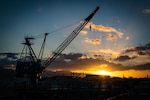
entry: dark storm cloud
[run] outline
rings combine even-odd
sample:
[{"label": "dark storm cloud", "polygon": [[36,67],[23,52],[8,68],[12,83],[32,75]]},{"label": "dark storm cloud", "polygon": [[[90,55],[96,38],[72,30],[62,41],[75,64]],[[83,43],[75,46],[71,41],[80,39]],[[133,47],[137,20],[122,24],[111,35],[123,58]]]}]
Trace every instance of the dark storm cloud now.
[{"label": "dark storm cloud", "polygon": [[150,63],[146,63],[146,64],[134,66],[132,69],[139,70],[150,70]]},{"label": "dark storm cloud", "polygon": [[124,53],[136,52],[138,55],[150,55],[150,43],[147,44],[142,46],[133,47],[131,48],[127,48]]},{"label": "dark storm cloud", "polygon": [[[134,70],[150,70],[150,63],[142,64],[143,65],[129,66],[124,66],[120,64],[116,64],[112,62],[109,62],[103,59],[87,58],[82,59],[81,56],[85,55],[81,53],[71,53],[69,54],[61,54],[61,57],[58,57],[48,68],[48,69],[53,70],[61,69],[62,70],[87,70],[92,68],[95,69],[100,70],[104,68],[105,69],[109,71],[120,71],[133,69]],[[137,58],[135,57],[130,57],[126,55],[122,56],[119,57],[115,59],[117,60],[124,61],[128,61],[126,60]],[[66,61],[66,59],[69,59],[69,61]],[[103,66],[103,65],[107,65],[108,66]]]},{"label": "dark storm cloud", "polygon": [[83,54],[79,53],[71,53],[67,54],[62,54],[58,57],[66,59],[75,60],[80,59],[78,58],[82,57]]},{"label": "dark storm cloud", "polygon": [[[52,63],[51,64],[47,69],[54,70],[59,70],[57,69],[66,70],[85,70],[93,68],[94,69],[100,70],[104,68],[109,71],[120,71],[132,69],[137,70],[150,70],[150,63],[145,64],[141,65],[134,66],[130,67],[128,66],[124,66],[120,64],[116,64],[112,62],[109,62],[103,59],[99,59],[84,57],[83,59],[82,56],[86,56],[85,54],[79,53],[70,53],[68,54],[60,54],[60,56]],[[16,64],[16,60],[13,60],[7,57],[4,58],[0,60],[0,65],[6,67],[4,66],[8,67],[6,66],[11,65],[13,64],[14,65]],[[134,59],[134,57],[130,58],[132,57],[126,56],[121,56],[117,58],[117,60],[126,61],[130,59]],[[103,66],[103,65],[107,65],[108,66]]]},{"label": "dark storm cloud", "polygon": [[6,56],[8,58],[17,59],[17,55],[19,55],[19,53],[15,53],[8,52],[4,53],[0,53],[0,56]]},{"label": "dark storm cloud", "polygon": [[20,54],[18,53],[4,52],[5,53],[0,53],[0,66],[4,67],[8,67],[12,65],[15,65],[17,61],[18,57],[16,57]]},{"label": "dark storm cloud", "polygon": [[94,55],[94,57],[100,59],[104,59],[104,56],[100,55],[96,54],[98,55]]},{"label": "dark storm cloud", "polygon": [[127,55],[122,55],[118,57],[114,60],[123,61],[125,61],[136,58],[134,55],[134,57],[130,57]]},{"label": "dark storm cloud", "polygon": [[[127,67],[120,65],[122,64],[116,64],[106,61],[103,59],[87,58],[89,57],[85,58],[82,59],[82,56],[87,56],[81,53],[71,53],[69,54],[61,54],[60,57],[59,57],[47,68],[50,69],[55,70],[59,69],[66,70],[85,70],[93,68],[94,69],[99,69],[99,70],[103,68],[104,68],[111,71],[120,70],[125,70],[126,68]],[[103,66],[103,65],[107,65],[108,66]],[[68,60],[65,59],[70,59]]]}]

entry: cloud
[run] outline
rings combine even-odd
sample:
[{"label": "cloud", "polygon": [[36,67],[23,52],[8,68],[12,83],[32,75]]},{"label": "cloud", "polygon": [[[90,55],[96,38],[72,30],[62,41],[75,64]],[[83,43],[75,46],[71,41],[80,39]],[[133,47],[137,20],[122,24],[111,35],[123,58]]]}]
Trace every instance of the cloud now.
[{"label": "cloud", "polygon": [[117,38],[117,36],[112,34],[108,34],[107,40],[116,40]]},{"label": "cloud", "polygon": [[0,56],[6,56],[8,58],[17,59],[17,55],[19,55],[19,53],[16,53],[7,52],[3,53],[0,53]]},{"label": "cloud", "polygon": [[98,50],[92,50],[88,52],[99,54],[97,53],[100,53],[109,54],[116,57],[117,56],[121,53],[114,51],[110,49],[100,49]]},{"label": "cloud", "polygon": [[113,33],[117,34],[118,37],[121,38],[123,37],[124,33],[112,27],[100,25],[97,25],[91,22],[89,23],[85,26],[85,28],[89,28],[91,25],[91,27],[93,30],[107,33]]},{"label": "cloud", "polygon": [[137,65],[132,67],[132,69],[139,70],[150,70],[150,63],[146,63],[146,64]]},{"label": "cloud", "polygon": [[79,32],[83,35],[85,35],[89,32],[83,30]]},{"label": "cloud", "polygon": [[86,38],[85,41],[87,43],[97,45],[97,44],[101,44],[101,40],[99,39],[92,39]]},{"label": "cloud", "polygon": [[129,40],[131,38],[128,36],[127,35],[126,40]]},{"label": "cloud", "polygon": [[118,57],[114,60],[123,61],[125,61],[136,58],[135,56],[131,57],[130,57],[127,55],[122,55]]},{"label": "cloud", "polygon": [[142,12],[145,14],[150,14],[150,9],[144,9]]},{"label": "cloud", "polygon": [[139,46],[127,48],[124,52],[125,53],[129,53],[134,52],[138,54],[139,55],[145,55],[150,56],[150,43],[147,44],[142,46]]},{"label": "cloud", "polygon": [[[133,69],[136,70],[150,70],[150,63],[143,64],[130,67],[128,66],[124,66],[120,64],[116,64],[111,62],[105,61],[107,60],[101,59],[89,58],[84,54],[80,53],[72,53],[68,54],[63,54],[59,55],[62,57],[59,57],[52,63],[51,64],[48,68],[48,70],[63,70],[78,71],[76,70],[84,72],[93,71],[103,70],[112,71],[120,71]],[[118,60],[125,61],[130,59],[134,59],[134,57],[130,57],[126,55],[118,57]],[[83,56],[86,56],[86,57],[83,58],[85,59],[79,59]],[[67,59],[66,58],[71,60],[69,61],[64,60]]]},{"label": "cloud", "polygon": [[104,59],[102,55],[96,54],[93,56],[98,59]]},{"label": "cloud", "polygon": [[14,68],[17,62],[18,56],[20,53],[19,53],[5,52],[4,53],[0,53],[0,66],[7,68],[5,67],[10,68]]},{"label": "cloud", "polygon": [[66,59],[75,60],[79,59],[83,56],[85,56],[83,54],[79,53],[71,53],[67,54],[61,54],[59,57],[63,58],[61,59]]},{"label": "cloud", "polygon": [[[63,70],[72,70],[70,71],[77,70],[81,70],[87,72],[85,71],[93,70],[93,71],[104,69],[112,71],[115,70],[121,70],[125,68],[122,65],[118,64],[111,63],[102,59],[98,59],[92,58],[87,57],[85,54],[79,53],[72,53],[70,54],[62,54],[52,63],[51,64],[48,68],[48,70],[58,70],[56,69]],[[68,61],[66,61],[66,59],[71,59]],[[84,59],[81,58],[84,56]]]}]

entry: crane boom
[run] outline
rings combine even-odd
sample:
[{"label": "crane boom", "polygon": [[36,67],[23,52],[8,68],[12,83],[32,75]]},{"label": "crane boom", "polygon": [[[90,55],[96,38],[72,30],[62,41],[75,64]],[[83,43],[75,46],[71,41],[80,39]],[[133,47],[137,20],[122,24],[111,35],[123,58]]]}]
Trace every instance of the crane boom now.
[{"label": "crane boom", "polygon": [[80,32],[90,20],[91,18],[92,20],[92,18],[99,9],[99,7],[97,7],[90,15],[83,20],[77,28],[73,30],[71,34],[60,44],[52,54],[52,56],[46,60],[43,64],[43,68],[45,68],[49,66],[57,57],[71,42]]}]

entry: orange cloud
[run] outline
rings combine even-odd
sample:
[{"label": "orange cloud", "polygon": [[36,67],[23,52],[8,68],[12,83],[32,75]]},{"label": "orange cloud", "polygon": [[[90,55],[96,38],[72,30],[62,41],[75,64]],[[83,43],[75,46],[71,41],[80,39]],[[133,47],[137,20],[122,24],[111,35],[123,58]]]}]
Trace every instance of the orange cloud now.
[{"label": "orange cloud", "polygon": [[89,32],[83,30],[79,32],[83,35],[85,35]]},{"label": "orange cloud", "polygon": [[101,44],[101,40],[99,39],[92,39],[86,38],[85,41],[86,43],[95,44],[93,45],[100,44]]},{"label": "orange cloud", "polygon": [[115,35],[109,34],[107,38],[107,40],[116,40],[117,38],[117,36]]},{"label": "orange cloud", "polygon": [[90,28],[88,27],[92,26],[90,27],[96,31],[99,31],[109,33],[116,33],[119,38],[123,38],[122,37],[124,33],[112,27],[100,25],[97,25],[91,22],[89,23],[84,27],[86,28]]},{"label": "orange cloud", "polygon": [[127,35],[126,40],[129,40],[131,38],[128,36]]}]

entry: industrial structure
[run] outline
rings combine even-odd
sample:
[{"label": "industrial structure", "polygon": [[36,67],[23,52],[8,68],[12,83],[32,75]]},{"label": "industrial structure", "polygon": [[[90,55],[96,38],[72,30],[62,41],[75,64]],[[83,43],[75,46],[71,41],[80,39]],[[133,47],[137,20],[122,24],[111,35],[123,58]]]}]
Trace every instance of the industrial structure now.
[{"label": "industrial structure", "polygon": [[30,37],[25,37],[25,41],[22,44],[24,45],[20,58],[17,62],[16,71],[16,77],[18,77],[22,78],[26,77],[30,79],[31,79],[31,86],[35,87],[39,78],[45,68],[46,69],[59,55],[72,41],[80,32],[95,14],[99,9],[99,7],[95,7],[97,8],[87,17],[81,22],[77,28],[73,30],[71,34],[60,44],[48,59],[44,60],[44,62],[42,62],[42,59],[45,45],[46,39],[46,38],[49,33],[45,33],[45,35],[40,51],[38,56],[37,56],[32,48],[33,43],[32,41],[36,38]]},{"label": "industrial structure", "polygon": [[[142,100],[144,97],[144,100],[150,100],[150,79],[147,74],[146,78],[133,78],[131,77],[127,78],[123,76],[122,78],[118,77],[112,77],[104,75],[83,74],[86,76],[82,77],[78,76],[82,74],[77,73],[73,73],[73,75],[59,75],[61,74],[54,75],[54,72],[52,77],[44,77],[40,80],[40,75],[45,75],[41,73],[45,72],[44,71],[59,55],[71,42],[80,32],[95,14],[98,11],[99,7],[97,7],[89,16],[82,21],[81,21],[79,26],[64,40],[52,54],[50,58],[44,59],[43,58],[44,49],[47,36],[47,35],[51,33],[44,33],[44,37],[43,42],[38,54],[37,56],[32,48],[33,42],[33,40],[37,38],[37,36],[35,37],[25,37],[25,39],[23,43],[22,43],[24,46],[22,52],[16,53],[7,52],[3,53],[0,53],[0,55],[5,56],[12,59],[17,59],[16,55],[17,56],[20,55],[20,59],[17,61],[16,72],[16,77],[18,78],[14,78],[15,71],[14,70],[4,69],[0,68],[1,73],[0,74],[1,78],[0,85],[0,92],[1,90],[0,100],[35,100],[33,99],[40,100],[49,100],[47,99],[54,100]],[[91,30],[91,27],[88,28]],[[4,63],[1,60],[2,64]]]}]

